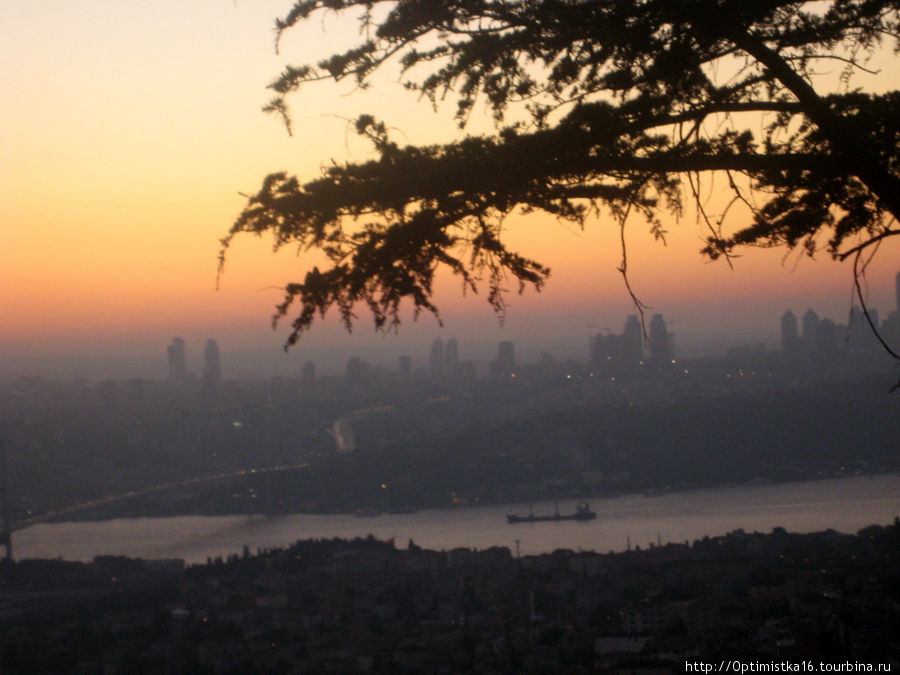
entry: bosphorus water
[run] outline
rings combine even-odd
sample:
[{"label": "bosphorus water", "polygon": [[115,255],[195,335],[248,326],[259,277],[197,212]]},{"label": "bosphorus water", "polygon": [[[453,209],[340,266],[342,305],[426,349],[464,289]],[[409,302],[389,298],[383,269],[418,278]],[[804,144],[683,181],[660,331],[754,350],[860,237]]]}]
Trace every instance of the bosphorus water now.
[{"label": "bosphorus water", "polygon": [[[107,554],[146,558],[181,558],[190,563],[240,552],[245,544],[251,551],[287,545],[299,539],[334,537],[349,538],[371,534],[380,539],[394,539],[398,546],[405,546],[410,538],[427,549],[444,550],[460,547],[482,549],[500,545],[525,555],[549,552],[559,548],[604,552],[624,550],[627,545],[646,547],[650,544],[687,541],[737,530],[768,532],[779,526],[798,533],[830,529],[851,533],[871,524],[887,524],[900,514],[900,477],[890,474],[802,482],[703,489],[666,494],[655,498],[635,494],[591,501],[591,507],[598,515],[596,520],[584,522],[570,521],[508,525],[506,513],[527,513],[529,504],[480,506],[361,518],[350,515],[204,516],[126,519],[37,525],[14,533],[14,558],[60,558],[72,560],[90,560],[96,555]],[[534,503],[534,513],[553,513],[554,503]],[[559,502],[560,513],[574,512],[576,500]]]}]

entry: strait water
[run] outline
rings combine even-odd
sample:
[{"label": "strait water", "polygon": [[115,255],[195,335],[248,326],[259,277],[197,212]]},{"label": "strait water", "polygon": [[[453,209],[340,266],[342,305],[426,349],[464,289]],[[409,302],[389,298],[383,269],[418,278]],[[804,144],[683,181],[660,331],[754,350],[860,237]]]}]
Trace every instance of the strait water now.
[{"label": "strait water", "polygon": [[[597,520],[583,522],[570,521],[507,525],[505,513],[528,514],[528,504],[469,507],[359,518],[351,515],[205,516],[126,519],[37,525],[13,534],[14,558],[61,558],[71,560],[91,560],[95,555],[111,554],[145,558],[182,558],[189,563],[204,562],[206,558],[240,552],[245,544],[252,550],[289,545],[299,539],[331,537],[349,538],[371,534],[380,539],[394,538],[398,547],[406,546],[409,539],[427,549],[444,550],[459,547],[482,549],[500,544],[515,552],[517,540],[522,555],[550,552],[558,548],[604,552],[625,550],[627,544],[644,547],[651,543],[680,542],[724,534],[733,530],[768,532],[779,525],[793,532],[811,532],[830,529],[851,534],[870,524],[888,524],[900,514],[900,477],[888,474],[806,482],[693,490],[653,497],[630,495],[591,501]],[[534,514],[553,514],[553,502],[534,503]],[[560,513],[574,513],[576,500],[558,502]]]}]

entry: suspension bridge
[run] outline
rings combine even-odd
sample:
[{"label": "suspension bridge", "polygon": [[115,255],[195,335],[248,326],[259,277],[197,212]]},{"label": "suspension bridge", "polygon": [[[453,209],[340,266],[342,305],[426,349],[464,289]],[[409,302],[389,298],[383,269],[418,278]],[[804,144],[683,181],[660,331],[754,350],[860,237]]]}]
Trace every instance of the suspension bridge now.
[{"label": "suspension bridge", "polygon": [[0,544],[5,545],[5,557],[12,560],[12,533],[45,522],[69,517],[79,512],[110,505],[122,501],[176,489],[242,477],[300,470],[309,468],[310,463],[301,463],[268,467],[248,468],[182,480],[163,483],[139,489],[77,503],[66,507],[13,522],[10,517],[10,506],[8,498],[8,487],[5,460],[5,449],[0,445],[0,470],[2,481],[0,485],[3,491],[2,508],[2,520],[0,520]]}]

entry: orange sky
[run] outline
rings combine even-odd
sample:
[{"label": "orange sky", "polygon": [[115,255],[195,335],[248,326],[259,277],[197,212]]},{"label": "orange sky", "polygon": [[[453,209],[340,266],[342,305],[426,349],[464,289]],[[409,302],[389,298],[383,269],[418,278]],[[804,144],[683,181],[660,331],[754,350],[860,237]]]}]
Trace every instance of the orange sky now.
[{"label": "orange sky", "polygon": [[[403,90],[390,72],[370,92],[353,92],[352,85],[319,85],[291,98],[297,135],[289,138],[278,121],[259,112],[269,95],[264,87],[286,63],[313,61],[352,30],[327,20],[288,33],[280,57],[273,52],[272,21],[292,5],[290,0],[92,1],[33,0],[0,5],[4,39],[0,44],[0,169],[4,194],[0,204],[0,359],[59,353],[162,353],[171,336],[182,335],[197,347],[213,335],[225,350],[278,347],[283,339],[268,323],[281,284],[301,276],[309,259],[286,250],[273,257],[269,240],[237,239],[220,289],[216,291],[217,243],[243,205],[241,193],[255,190],[266,172],[285,169],[310,178],[328,159],[365,158],[368,150],[347,132],[346,119],[370,111],[399,129],[400,138],[410,143],[448,140],[455,131],[451,105],[437,114]],[[698,255],[703,231],[690,215],[671,225],[666,248],[652,241],[644,224],[636,218],[628,231],[633,286],[645,302],[670,318],[681,335],[717,332],[748,340],[773,334],[779,315],[789,306],[799,313],[810,307],[840,322],[849,308],[850,269],[826,259],[782,261],[783,252],[749,251],[733,271],[723,263],[709,264]],[[632,308],[618,273],[618,234],[612,221],[600,220],[581,233],[543,217],[510,220],[510,234],[523,250],[551,266],[553,274],[545,292],[512,298],[509,319],[502,332],[483,298],[461,298],[455,281],[442,284],[437,296],[448,323],[442,330],[427,316],[401,330],[398,345],[474,330],[484,339],[559,334],[582,335],[589,324],[618,331]],[[870,302],[884,311],[893,308],[892,286],[900,249],[886,246],[870,273]],[[378,340],[364,319],[352,336],[343,335],[333,321],[314,330],[304,345],[339,344],[361,352]],[[476,120],[474,131],[487,130],[486,122]]]}]

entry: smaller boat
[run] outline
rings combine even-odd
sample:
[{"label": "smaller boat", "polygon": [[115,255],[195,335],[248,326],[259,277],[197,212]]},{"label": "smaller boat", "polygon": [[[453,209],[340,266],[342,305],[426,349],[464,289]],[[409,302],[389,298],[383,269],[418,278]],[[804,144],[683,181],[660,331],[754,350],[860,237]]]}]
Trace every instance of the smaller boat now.
[{"label": "smaller boat", "polygon": [[515,514],[507,514],[507,520],[508,524],[524,523],[543,522],[566,521],[571,520],[582,521],[591,520],[596,518],[596,513],[591,511],[588,503],[577,504],[575,513],[569,514],[560,514],[557,506],[553,515],[535,515],[530,506],[528,516],[522,516]]}]

